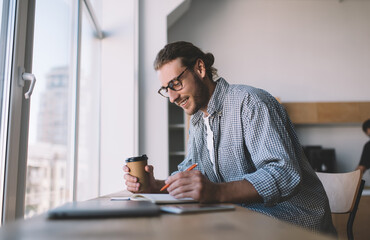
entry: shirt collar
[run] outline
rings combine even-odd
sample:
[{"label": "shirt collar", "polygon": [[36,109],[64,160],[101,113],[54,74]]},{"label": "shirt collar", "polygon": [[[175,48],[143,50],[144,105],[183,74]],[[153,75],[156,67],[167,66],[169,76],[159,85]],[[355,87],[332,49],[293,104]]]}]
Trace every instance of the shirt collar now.
[{"label": "shirt collar", "polygon": [[[208,104],[207,111],[210,115],[212,115],[216,113],[220,113],[222,110],[224,99],[226,95],[227,89],[228,91],[229,85],[224,78],[219,78],[216,82],[216,87],[214,92],[212,95],[210,100]],[[200,110],[199,110],[192,116],[191,121],[194,126],[202,117],[204,113]]]}]

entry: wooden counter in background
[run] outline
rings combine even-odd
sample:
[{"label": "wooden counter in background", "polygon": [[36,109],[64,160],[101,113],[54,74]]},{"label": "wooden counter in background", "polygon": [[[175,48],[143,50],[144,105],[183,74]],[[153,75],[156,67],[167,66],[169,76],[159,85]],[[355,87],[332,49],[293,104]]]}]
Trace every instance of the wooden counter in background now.
[{"label": "wooden counter in background", "polygon": [[361,123],[370,118],[370,102],[292,102],[282,103],[287,111],[290,118],[294,124],[316,124],[339,123]]}]

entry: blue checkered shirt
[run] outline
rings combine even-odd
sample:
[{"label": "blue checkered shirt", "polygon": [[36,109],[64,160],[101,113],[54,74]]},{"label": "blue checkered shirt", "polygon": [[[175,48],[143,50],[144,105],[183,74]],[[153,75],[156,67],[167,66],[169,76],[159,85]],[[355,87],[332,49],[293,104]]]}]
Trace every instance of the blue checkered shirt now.
[{"label": "blue checkered shirt", "polygon": [[207,110],[210,116],[210,123],[214,136],[215,162],[215,172],[207,149],[205,124],[202,119],[203,113],[199,111],[193,115],[190,121],[190,131],[187,156],[178,167],[179,171],[183,171],[194,163],[198,163],[198,169],[210,180],[214,182],[228,182],[242,180],[247,180],[252,184],[263,199],[263,203],[240,203],[243,207],[317,231],[334,233],[328,199],[321,183],[305,157],[293,127],[284,108],[270,94],[263,90],[244,85],[230,85],[221,77],[217,82],[216,88],[210,100]]}]

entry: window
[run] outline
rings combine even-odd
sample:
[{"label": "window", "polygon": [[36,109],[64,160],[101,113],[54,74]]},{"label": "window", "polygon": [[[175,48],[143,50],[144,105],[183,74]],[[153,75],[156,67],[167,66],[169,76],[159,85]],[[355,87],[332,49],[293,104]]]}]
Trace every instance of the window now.
[{"label": "window", "polygon": [[[36,0],[33,55],[33,72],[37,77],[37,86],[33,93],[30,108],[29,135],[26,187],[25,210],[25,216],[28,217],[45,211],[72,199],[71,183],[72,179],[71,173],[73,169],[73,143],[70,139],[74,129],[71,119],[73,115],[73,86],[75,79],[73,75],[73,48],[74,30],[73,25],[77,23],[73,16],[74,8],[72,0],[57,0],[53,1],[43,0]],[[69,173],[60,178],[59,173],[62,171]]]},{"label": "window", "polygon": [[[0,128],[0,207],[1,223],[13,221],[17,218],[30,217],[70,200],[84,200],[121,190],[123,185],[122,170],[123,161],[125,157],[137,155],[137,126],[135,122],[137,118],[137,67],[137,40],[136,35],[138,3],[134,0],[118,2],[113,0],[53,0],[0,0],[0,71]],[[30,100],[23,95],[30,84],[21,82],[23,72],[33,73],[38,80]],[[109,31],[107,37],[102,41],[102,34],[95,14],[100,17],[105,16],[105,26]],[[100,158],[104,158],[104,164],[100,164]],[[119,107],[111,108],[118,103]],[[124,82],[121,76],[124,72]]]},{"label": "window", "polygon": [[68,0],[38,0],[36,4],[34,38],[33,73],[38,77],[37,86],[34,91],[30,108],[29,138],[26,189],[25,216],[27,217],[44,212],[67,201],[76,200],[84,200],[98,196],[99,188],[99,142],[100,124],[99,120],[100,112],[100,69],[100,40],[96,35],[90,14],[93,9],[87,10],[88,1],[79,6],[78,1]]},{"label": "window", "polygon": [[10,115],[9,110],[10,106],[11,80],[12,63],[13,51],[15,20],[15,14],[16,8],[14,3],[5,0],[1,0],[0,3],[0,70],[0,226],[4,215],[8,214],[2,209],[7,199],[4,199],[5,186],[6,164],[6,159],[8,158],[9,146],[8,142],[9,126],[10,128],[9,119]]},{"label": "window", "polygon": [[77,188],[78,190],[76,200],[83,200],[90,199],[97,196],[99,192],[99,176],[100,154],[100,77],[100,58],[101,41],[92,20],[93,8],[87,1],[82,7],[81,40],[80,70],[79,99],[78,144],[78,177]]}]

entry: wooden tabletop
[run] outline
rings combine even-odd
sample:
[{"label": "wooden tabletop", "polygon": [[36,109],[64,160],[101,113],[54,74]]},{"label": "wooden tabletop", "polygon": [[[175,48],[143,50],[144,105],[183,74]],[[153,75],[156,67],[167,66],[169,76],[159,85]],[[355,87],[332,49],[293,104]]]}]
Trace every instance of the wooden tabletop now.
[{"label": "wooden tabletop", "polygon": [[[36,239],[40,240],[49,239],[116,239],[155,240],[201,240],[218,239],[222,240],[237,239],[273,239],[277,240],[296,239],[303,240],[314,239],[316,240],[333,239],[327,236],[311,232],[287,223],[241,207],[237,206],[235,211],[214,212],[180,215],[162,213],[162,215],[153,217],[137,217],[94,219],[60,220],[48,220],[44,214],[36,217],[24,220],[19,220],[13,223],[5,225],[0,228],[0,239],[6,240],[29,239]],[[109,201],[109,197],[100,197],[97,201]]]}]

